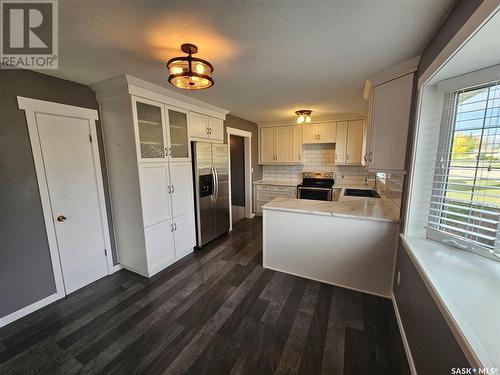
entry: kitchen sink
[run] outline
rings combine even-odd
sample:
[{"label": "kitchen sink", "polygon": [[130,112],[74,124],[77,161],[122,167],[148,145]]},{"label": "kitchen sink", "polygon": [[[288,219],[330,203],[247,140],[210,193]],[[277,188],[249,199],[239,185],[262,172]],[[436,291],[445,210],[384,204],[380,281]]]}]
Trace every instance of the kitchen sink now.
[{"label": "kitchen sink", "polygon": [[358,189],[346,188],[344,192],[344,196],[361,197],[380,198],[380,195],[374,190],[362,189]]}]

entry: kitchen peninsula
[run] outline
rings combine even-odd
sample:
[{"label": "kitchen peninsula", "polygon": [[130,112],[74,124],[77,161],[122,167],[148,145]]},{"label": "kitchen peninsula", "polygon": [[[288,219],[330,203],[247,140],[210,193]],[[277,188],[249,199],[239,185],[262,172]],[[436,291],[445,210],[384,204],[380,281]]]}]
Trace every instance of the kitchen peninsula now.
[{"label": "kitchen peninsula", "polygon": [[352,197],[344,196],[344,188],[337,201],[320,201],[303,199],[277,198],[263,206],[263,263],[264,267],[352,289],[388,297],[390,293],[395,259],[397,237],[399,230],[399,207],[386,197],[376,198]]}]

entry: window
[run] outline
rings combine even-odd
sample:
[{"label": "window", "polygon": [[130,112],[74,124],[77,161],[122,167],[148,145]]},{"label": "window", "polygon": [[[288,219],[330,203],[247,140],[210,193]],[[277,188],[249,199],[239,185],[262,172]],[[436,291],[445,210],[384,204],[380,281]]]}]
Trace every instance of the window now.
[{"label": "window", "polygon": [[490,257],[500,261],[500,244],[498,231],[500,208],[500,82],[484,86],[471,88],[446,94],[442,122],[429,214],[427,236],[454,246]]}]

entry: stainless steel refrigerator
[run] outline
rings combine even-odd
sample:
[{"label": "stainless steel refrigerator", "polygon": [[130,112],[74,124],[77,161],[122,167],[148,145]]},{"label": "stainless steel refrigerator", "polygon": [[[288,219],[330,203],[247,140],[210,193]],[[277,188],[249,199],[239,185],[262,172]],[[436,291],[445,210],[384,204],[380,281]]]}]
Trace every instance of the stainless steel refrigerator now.
[{"label": "stainless steel refrigerator", "polygon": [[201,247],[225,233],[229,231],[230,224],[229,213],[230,208],[229,203],[229,170],[228,147],[226,144],[215,144],[203,142],[193,142],[192,147],[195,189],[196,209],[197,239],[198,246]]}]

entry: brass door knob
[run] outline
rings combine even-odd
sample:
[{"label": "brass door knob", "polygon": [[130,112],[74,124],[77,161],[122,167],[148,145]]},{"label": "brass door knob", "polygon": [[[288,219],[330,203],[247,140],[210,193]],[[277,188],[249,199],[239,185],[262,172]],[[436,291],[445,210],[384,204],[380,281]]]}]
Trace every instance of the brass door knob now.
[{"label": "brass door knob", "polygon": [[62,215],[60,215],[55,219],[60,222],[64,222],[66,221],[66,217]]}]

